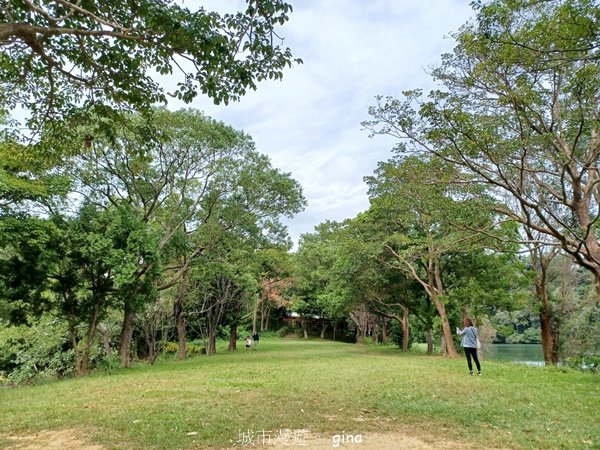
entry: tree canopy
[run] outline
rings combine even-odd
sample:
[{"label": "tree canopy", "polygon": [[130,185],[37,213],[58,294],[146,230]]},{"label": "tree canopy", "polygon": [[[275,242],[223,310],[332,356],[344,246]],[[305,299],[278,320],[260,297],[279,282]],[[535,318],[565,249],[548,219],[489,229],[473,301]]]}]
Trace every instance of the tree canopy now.
[{"label": "tree canopy", "polygon": [[600,150],[598,113],[600,86],[598,51],[598,9],[594,1],[523,1],[496,0],[476,3],[478,12],[475,22],[467,24],[456,34],[457,46],[432,73],[443,85],[443,89],[432,91],[426,96],[420,91],[407,92],[403,99],[379,98],[379,103],[369,110],[374,119],[364,123],[375,133],[389,134],[407,140],[405,152],[434,154],[461,169],[466,181],[475,181],[494,189],[496,197],[504,200],[494,208],[499,213],[537,232],[544,243],[559,246],[596,277],[597,288],[600,293],[600,247],[597,229],[599,214],[598,192]]},{"label": "tree canopy", "polygon": [[[248,0],[244,11],[221,14],[200,7],[193,11],[170,0],[110,1],[69,1],[9,0],[0,5],[0,111],[7,112],[19,107],[30,112],[29,129],[39,129],[49,120],[57,120],[79,108],[123,108],[143,109],[158,102],[165,102],[168,94],[189,103],[200,91],[218,103],[236,100],[261,80],[282,78],[283,69],[294,62],[290,49],[283,46],[283,40],[278,34],[278,28],[288,20],[292,7],[283,0]],[[166,92],[156,81],[156,74],[175,76],[177,84],[172,92]]]}]

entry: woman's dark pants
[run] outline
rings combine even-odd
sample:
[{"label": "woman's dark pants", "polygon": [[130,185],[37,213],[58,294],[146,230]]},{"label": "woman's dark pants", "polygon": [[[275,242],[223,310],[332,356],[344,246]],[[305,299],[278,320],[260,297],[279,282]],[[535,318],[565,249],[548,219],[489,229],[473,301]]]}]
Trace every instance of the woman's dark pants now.
[{"label": "woman's dark pants", "polygon": [[469,371],[472,372],[472,364],[471,357],[474,360],[478,371],[479,372],[481,371],[480,364],[477,353],[477,348],[465,347],[464,348],[468,364]]}]

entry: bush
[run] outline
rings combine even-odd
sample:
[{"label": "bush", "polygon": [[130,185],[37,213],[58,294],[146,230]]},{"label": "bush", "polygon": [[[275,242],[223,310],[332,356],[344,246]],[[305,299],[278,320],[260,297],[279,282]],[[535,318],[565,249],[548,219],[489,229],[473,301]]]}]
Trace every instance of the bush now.
[{"label": "bush", "polygon": [[120,355],[116,354],[101,356],[103,357],[99,358],[96,364],[96,368],[100,370],[108,372],[112,372],[117,370],[121,368],[120,361]]},{"label": "bush", "polygon": [[65,377],[73,374],[75,366],[74,357],[74,351],[70,348],[68,331],[66,323],[56,318],[49,316],[42,316],[40,319],[30,325],[8,326],[0,327],[0,369],[8,381],[19,384],[30,382],[40,379],[47,378]]},{"label": "bush", "polygon": [[168,342],[164,344],[162,352],[168,354],[177,353],[179,348],[178,343],[174,342]]},{"label": "bush", "polygon": [[285,325],[279,329],[275,332],[276,336],[282,338],[286,336],[291,333],[295,333],[296,329],[295,328],[288,325]]},{"label": "bush", "polygon": [[[192,341],[186,343],[186,350],[187,354],[205,354],[206,352],[205,346],[202,342],[198,341]],[[163,347],[162,352],[166,354],[175,354],[179,351],[179,346],[177,342],[167,342]]]},{"label": "bush", "polygon": [[600,373],[600,355],[589,354],[585,354],[577,357],[568,358],[564,361],[566,365],[583,371],[588,371],[594,373]]}]

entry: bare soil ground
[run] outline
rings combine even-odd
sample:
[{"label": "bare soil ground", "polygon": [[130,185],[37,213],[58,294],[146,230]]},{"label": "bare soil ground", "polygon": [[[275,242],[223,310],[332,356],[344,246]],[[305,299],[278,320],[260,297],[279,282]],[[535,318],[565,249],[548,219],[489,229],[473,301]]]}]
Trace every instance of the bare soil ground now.
[{"label": "bare soil ground", "polygon": [[85,430],[71,429],[51,430],[45,430],[34,434],[13,436],[3,436],[8,442],[8,449],[47,450],[104,450],[103,446],[90,443],[86,437],[87,433]]},{"label": "bare soil ground", "polygon": [[[261,448],[322,450],[336,448],[364,450],[396,450],[409,449],[413,450],[464,449],[481,449],[481,446],[474,446],[467,443],[441,439],[435,440],[427,438],[423,439],[398,432],[388,433],[370,433],[362,435],[337,435],[329,437],[320,437],[314,436],[307,432],[304,437],[296,442],[279,443],[274,441],[269,444],[256,442],[252,445],[240,445],[236,448]],[[70,428],[58,430],[47,430],[28,435],[10,436],[1,436],[8,444],[8,449],[37,450],[106,450],[103,446],[91,443],[86,437],[88,433],[84,430]]]}]

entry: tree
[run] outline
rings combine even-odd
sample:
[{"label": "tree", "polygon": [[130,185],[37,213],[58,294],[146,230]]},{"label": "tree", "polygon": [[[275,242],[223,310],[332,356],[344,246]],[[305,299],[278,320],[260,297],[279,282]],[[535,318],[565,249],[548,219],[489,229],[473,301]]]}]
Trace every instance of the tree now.
[{"label": "tree", "polygon": [[[342,312],[346,310],[357,329],[357,342],[363,342],[365,332],[370,331],[372,343],[378,343],[380,334],[383,341],[389,340],[388,319],[397,320],[403,331],[403,350],[408,351],[409,337],[409,306],[413,306],[408,300],[408,290],[406,285],[398,281],[398,271],[392,269],[386,264],[382,255],[385,251],[379,237],[377,225],[372,221],[372,215],[367,211],[350,220],[346,220],[337,232],[334,254],[336,258],[332,270],[332,294],[337,294],[338,301],[329,308]],[[335,299],[336,295],[330,295]]]},{"label": "tree", "polygon": [[202,264],[193,271],[192,277],[193,283],[190,290],[190,294],[194,295],[198,314],[203,318],[206,325],[207,335],[206,354],[210,356],[216,354],[216,341],[217,335],[226,318],[228,311],[238,312],[249,297],[257,290],[256,281],[252,276],[239,270],[234,263],[229,261],[225,262],[211,261],[207,264]]},{"label": "tree", "polygon": [[282,0],[248,0],[244,11],[220,15],[201,8],[193,12],[168,0],[80,2],[57,0],[48,2],[9,0],[0,7],[0,94],[3,100],[0,109],[3,113],[19,106],[31,112],[29,127],[38,131],[48,122],[68,117],[79,108],[108,112],[107,108],[147,109],[150,105],[166,101],[166,94],[152,76],[153,71],[164,76],[179,70],[181,76],[176,88],[167,94],[189,102],[201,91],[218,103],[237,99],[263,79],[282,78],[283,69],[294,61],[289,48],[283,48],[276,29],[288,20],[292,7]]},{"label": "tree", "polygon": [[559,252],[559,248],[555,246],[541,245],[542,240],[535,238],[535,232],[528,227],[524,227],[530,242],[527,246],[532,266],[535,274],[534,281],[536,301],[539,306],[540,310],[541,339],[544,355],[545,364],[552,364],[557,365],[559,361],[559,322],[551,305],[550,300],[548,272],[549,267]]},{"label": "tree", "polygon": [[[333,322],[335,336],[337,323],[341,320],[353,317],[351,312],[354,307],[354,298],[348,288],[348,279],[340,270],[343,259],[341,241],[345,224],[328,221],[317,226],[314,233],[308,233],[301,236],[298,250],[294,256],[294,270],[293,281],[290,293],[292,300],[290,305],[294,312],[298,313],[305,338],[308,338],[308,324],[317,317],[321,322],[321,334],[323,338],[328,322]],[[357,333],[357,341],[362,341],[364,334],[359,332],[365,328],[361,326]]]},{"label": "tree", "polygon": [[53,170],[57,163],[56,159],[46,152],[40,151],[39,147],[31,147],[27,148],[11,137],[0,142],[0,214],[7,214],[17,209],[28,202],[50,202],[52,198],[66,195],[70,185],[70,180],[65,176]]},{"label": "tree", "polygon": [[35,218],[19,218],[8,215],[0,217],[0,246],[4,251],[0,261],[0,296],[4,305],[4,319],[11,325],[25,324],[30,316],[39,316],[44,312],[51,309],[51,300],[44,294],[48,287],[47,275],[53,268],[56,258],[53,252],[56,243],[64,240],[61,230],[52,221]]},{"label": "tree", "polygon": [[[83,204],[75,217],[70,218],[55,215],[48,219],[25,219],[5,218],[3,223],[15,228],[3,228],[3,237],[12,236],[13,256],[3,262],[2,280],[6,295],[22,307],[13,309],[14,313],[21,312],[21,322],[26,314],[36,318],[46,310],[67,321],[71,344],[75,355],[76,371],[80,375],[88,372],[91,351],[95,343],[97,328],[108,309],[119,304],[137,304],[154,295],[154,284],[161,267],[153,262],[157,259],[156,242],[152,233],[127,205],[102,210],[91,204]],[[138,260],[145,260],[149,268],[142,273],[138,272]]]},{"label": "tree", "polygon": [[493,202],[475,185],[457,183],[457,172],[442,160],[436,158],[422,159],[415,157],[404,158],[400,156],[385,163],[380,163],[374,176],[366,177],[374,218],[380,225],[379,235],[383,235],[385,248],[393,258],[392,267],[401,271],[419,283],[435,305],[442,327],[442,352],[448,356],[457,357],[447,309],[448,287],[444,275],[444,264],[449,255],[470,252],[493,244],[489,237],[495,233],[493,216],[489,211]]},{"label": "tree", "polygon": [[[164,290],[183,282],[179,289],[185,290],[185,277],[190,267],[212,244],[202,238],[201,228],[207,224],[221,222],[223,227],[237,230],[258,245],[265,241],[286,240],[286,231],[279,221],[281,214],[290,216],[304,208],[304,201],[300,188],[296,181],[272,167],[268,158],[255,151],[254,144],[248,136],[225,125],[205,117],[197,111],[183,110],[174,113],[158,109],[154,115],[154,128],[148,131],[144,118],[132,116],[121,122],[121,128],[116,136],[97,138],[87,152],[75,158],[72,172],[79,193],[105,208],[124,203],[140,213],[140,219],[158,235],[157,249],[166,268],[157,289]],[[132,298],[124,298],[124,314],[120,353],[123,364],[128,364],[136,311],[143,305],[134,303]],[[175,312],[179,330],[180,352],[183,345],[182,304],[186,292],[182,292],[175,304]],[[159,262],[140,259],[137,263],[138,274],[144,274]]]},{"label": "tree", "polygon": [[475,22],[464,26],[456,36],[457,45],[453,53],[444,56],[442,65],[433,71],[434,77],[442,82],[446,90],[432,91],[426,100],[419,91],[407,92],[404,100],[379,98],[379,104],[369,110],[374,119],[365,123],[374,133],[389,134],[408,141],[403,151],[436,155],[454,165],[472,182],[476,181],[494,188],[497,196],[506,200],[494,208],[497,212],[553,240],[580,265],[595,276],[596,291],[600,294],[600,246],[597,227],[600,195],[598,190],[600,149],[598,112],[600,87],[598,56],[598,9],[595,2],[586,0],[549,1],[493,0],[474,3],[478,13]]},{"label": "tree", "polygon": [[[256,253],[259,276],[260,291],[253,309],[253,319],[252,324],[253,332],[259,331],[267,331],[271,312],[273,308],[280,308],[288,305],[288,301],[285,297],[285,293],[290,287],[292,283],[292,263],[289,248],[282,246],[276,246],[269,248],[265,248]],[[257,323],[260,315],[260,327]]]}]

